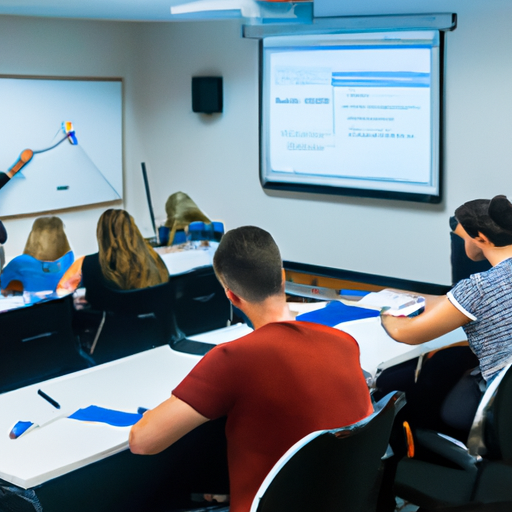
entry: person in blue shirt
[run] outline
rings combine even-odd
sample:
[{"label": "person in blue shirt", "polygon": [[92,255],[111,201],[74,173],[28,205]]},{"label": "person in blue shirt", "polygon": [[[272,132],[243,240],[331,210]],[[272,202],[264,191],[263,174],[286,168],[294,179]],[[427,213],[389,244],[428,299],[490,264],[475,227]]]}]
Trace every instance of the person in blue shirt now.
[{"label": "person in blue shirt", "polygon": [[4,295],[12,292],[40,292],[45,291],[54,292],[62,276],[75,260],[64,230],[64,225],[61,219],[54,216],[37,218],[34,222],[22,255],[13,258],[6,266],[0,275],[0,287]]}]

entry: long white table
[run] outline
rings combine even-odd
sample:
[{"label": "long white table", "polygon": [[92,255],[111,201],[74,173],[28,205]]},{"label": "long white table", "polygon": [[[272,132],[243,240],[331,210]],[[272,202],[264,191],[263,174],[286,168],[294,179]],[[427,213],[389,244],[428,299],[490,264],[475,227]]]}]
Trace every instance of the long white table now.
[{"label": "long white table", "polygon": [[[93,405],[128,412],[136,412],[139,407],[151,408],[168,398],[172,390],[202,357],[174,351],[168,346],[163,346],[102,365],[19,389],[0,395],[0,478],[24,489],[29,489],[128,449],[129,427],[114,427],[101,423],[90,423],[64,418],[35,430],[15,440],[9,439],[9,431],[18,420],[40,423],[66,412],[70,414],[78,409]],[[374,376],[383,368],[417,356],[424,352],[465,339],[464,333],[458,330],[424,345],[410,346],[397,343],[390,338],[381,327],[379,317],[343,323],[336,326],[350,334],[358,341],[361,349],[361,367]],[[227,342],[249,333],[251,329],[244,325],[237,325],[190,338],[196,341],[217,344]],[[39,388],[60,403],[61,409],[56,409],[36,393]]]},{"label": "long white table", "polygon": [[[64,417],[13,440],[8,437],[14,424],[20,421],[29,421],[40,424],[66,413],[71,414],[79,409],[94,405],[115,410],[135,413],[139,407],[151,409],[169,397],[172,390],[200,360],[201,356],[177,352],[166,345],[101,365],[18,389],[0,395],[0,478],[25,489],[31,488],[52,479],[124,450],[128,448],[129,427],[115,427],[102,423],[92,423],[74,420]],[[252,331],[246,325],[238,324],[227,328],[190,338],[214,344],[231,341]],[[39,389],[58,402],[62,408],[57,409],[36,393]]]}]

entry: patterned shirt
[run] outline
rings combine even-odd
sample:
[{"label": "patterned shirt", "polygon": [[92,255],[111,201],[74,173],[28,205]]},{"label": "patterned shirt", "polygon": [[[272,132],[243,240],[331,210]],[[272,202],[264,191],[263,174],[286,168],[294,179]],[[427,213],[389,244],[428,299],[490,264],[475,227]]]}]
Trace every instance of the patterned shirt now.
[{"label": "patterned shirt", "polygon": [[472,321],[462,327],[468,338],[469,345],[479,360],[483,377],[488,381],[500,370],[508,364],[512,358],[512,258],[503,261],[488,271],[472,275],[467,279],[460,281],[448,294],[448,300]]}]

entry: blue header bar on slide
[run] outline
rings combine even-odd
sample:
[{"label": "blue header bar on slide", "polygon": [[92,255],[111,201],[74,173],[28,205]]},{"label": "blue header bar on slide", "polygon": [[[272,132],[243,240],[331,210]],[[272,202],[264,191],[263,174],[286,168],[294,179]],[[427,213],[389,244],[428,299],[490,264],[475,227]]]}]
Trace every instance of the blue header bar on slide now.
[{"label": "blue header bar on slide", "polygon": [[333,72],[331,83],[333,87],[426,87],[430,87],[431,83],[431,77],[430,73],[409,72]]}]

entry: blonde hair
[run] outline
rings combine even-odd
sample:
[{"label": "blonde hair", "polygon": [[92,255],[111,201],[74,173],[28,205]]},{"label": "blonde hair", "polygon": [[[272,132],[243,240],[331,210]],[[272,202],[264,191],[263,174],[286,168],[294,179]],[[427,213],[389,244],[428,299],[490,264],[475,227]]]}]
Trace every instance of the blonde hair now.
[{"label": "blonde hair", "polygon": [[166,282],[169,278],[168,270],[160,257],[149,244],[145,241],[131,216],[125,210],[117,209],[109,209],[104,212],[99,220],[97,228],[97,235],[99,250],[99,260],[103,275],[108,280],[114,283],[120,288],[125,290],[149,287]]},{"label": "blonde hair", "polygon": [[167,200],[165,207],[167,215],[167,220],[165,224],[171,231],[169,237],[168,245],[172,245],[176,231],[183,229],[188,226],[191,222],[200,221],[211,223],[210,219],[202,212],[196,204],[187,194],[180,191],[173,194]]},{"label": "blonde hair", "polygon": [[23,252],[41,261],[56,261],[71,250],[67,237],[64,231],[64,225],[62,221],[59,217],[51,216],[37,218],[34,222]]}]

